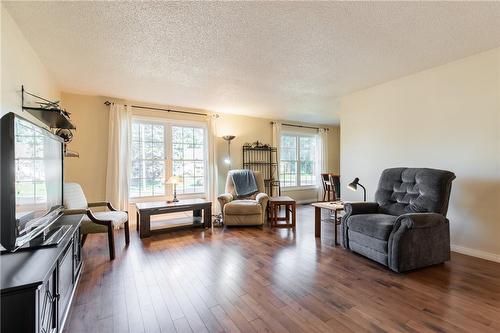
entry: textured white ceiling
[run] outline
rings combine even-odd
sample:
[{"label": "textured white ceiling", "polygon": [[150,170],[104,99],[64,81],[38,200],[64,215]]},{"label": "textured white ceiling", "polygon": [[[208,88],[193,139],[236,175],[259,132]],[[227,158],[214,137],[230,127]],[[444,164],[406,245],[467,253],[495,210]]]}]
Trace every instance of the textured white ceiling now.
[{"label": "textured white ceiling", "polygon": [[339,97],[350,92],[499,46],[500,42],[500,3],[470,3],[392,2],[388,3],[346,2],[287,2],[171,2],[167,3],[81,2],[4,3],[42,60],[64,91],[112,96],[147,102],[201,108],[215,111],[329,124],[338,122]]}]

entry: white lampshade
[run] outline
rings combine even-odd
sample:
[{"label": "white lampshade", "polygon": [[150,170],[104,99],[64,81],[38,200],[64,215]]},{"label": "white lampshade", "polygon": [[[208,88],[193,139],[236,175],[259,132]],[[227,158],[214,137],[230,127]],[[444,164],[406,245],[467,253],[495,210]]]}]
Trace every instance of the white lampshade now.
[{"label": "white lampshade", "polygon": [[180,177],[176,176],[172,176],[167,180],[167,184],[178,184],[182,183],[182,181]]}]

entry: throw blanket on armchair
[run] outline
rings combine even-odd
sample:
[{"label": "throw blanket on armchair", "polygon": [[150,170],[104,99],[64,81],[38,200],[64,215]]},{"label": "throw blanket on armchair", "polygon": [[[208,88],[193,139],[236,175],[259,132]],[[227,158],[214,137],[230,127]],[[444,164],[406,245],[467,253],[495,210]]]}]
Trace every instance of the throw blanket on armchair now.
[{"label": "throw blanket on armchair", "polygon": [[232,179],[234,184],[234,188],[236,193],[238,197],[242,197],[249,196],[257,192],[258,188],[256,182],[255,177],[252,171],[248,170],[234,170],[231,174]]}]

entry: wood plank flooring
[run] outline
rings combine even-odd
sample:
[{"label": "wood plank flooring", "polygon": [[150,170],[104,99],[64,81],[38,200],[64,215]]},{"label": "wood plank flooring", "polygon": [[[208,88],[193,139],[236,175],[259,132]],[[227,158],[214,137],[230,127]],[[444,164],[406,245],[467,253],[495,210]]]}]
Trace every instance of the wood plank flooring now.
[{"label": "wood plank flooring", "polygon": [[298,206],[297,233],[284,229],[234,228],[205,231],[198,229],[159,235],[141,241],[135,231],[135,227],[131,227],[131,245],[124,248],[123,231],[116,239],[117,251],[115,261],[109,262],[105,235],[90,235],[84,249],[85,265],[67,321],[65,332],[361,332],[500,332],[500,264],[453,253],[452,260],[448,263],[405,274],[397,274],[363,257],[333,246],[333,224],[323,222],[322,241],[314,238],[314,210],[308,206]]}]

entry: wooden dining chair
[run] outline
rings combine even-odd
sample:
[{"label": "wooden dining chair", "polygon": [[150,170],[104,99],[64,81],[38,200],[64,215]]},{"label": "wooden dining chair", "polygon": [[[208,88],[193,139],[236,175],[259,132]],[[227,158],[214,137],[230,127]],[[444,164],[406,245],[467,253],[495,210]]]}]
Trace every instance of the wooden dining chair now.
[{"label": "wooden dining chair", "polygon": [[330,173],[322,173],[321,176],[323,188],[323,201],[335,201],[339,199],[340,199],[340,177],[341,176]]}]

